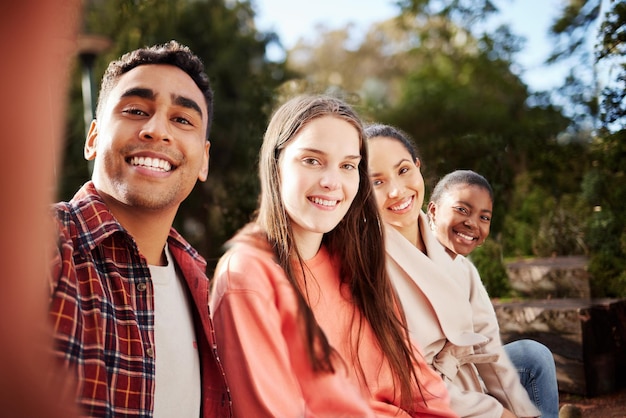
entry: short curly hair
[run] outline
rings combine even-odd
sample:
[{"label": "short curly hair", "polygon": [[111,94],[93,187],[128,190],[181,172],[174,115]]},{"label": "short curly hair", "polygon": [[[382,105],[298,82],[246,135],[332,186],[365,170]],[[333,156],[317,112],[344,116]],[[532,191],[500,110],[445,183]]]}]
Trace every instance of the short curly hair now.
[{"label": "short curly hair", "polygon": [[213,113],[213,94],[208,77],[204,69],[204,65],[200,58],[193,53],[188,47],[174,40],[166,43],[134,50],[123,55],[117,60],[112,61],[108,66],[102,79],[96,110],[96,118],[100,117],[105,103],[112,89],[116,86],[119,79],[122,75],[141,65],[157,64],[172,65],[179,68],[189,75],[201,91],[206,101],[208,116],[207,130],[206,134],[208,139]]}]

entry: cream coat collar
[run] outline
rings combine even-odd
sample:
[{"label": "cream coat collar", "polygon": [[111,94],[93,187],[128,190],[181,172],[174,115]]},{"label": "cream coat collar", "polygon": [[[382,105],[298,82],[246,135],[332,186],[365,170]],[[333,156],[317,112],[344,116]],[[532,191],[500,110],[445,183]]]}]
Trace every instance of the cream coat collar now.
[{"label": "cream coat collar", "polygon": [[463,290],[470,285],[464,286],[457,281],[469,279],[458,269],[458,264],[448,255],[443,247],[429,229],[426,214],[420,211],[419,221],[419,230],[427,250],[428,257],[414,246],[396,230],[391,225],[385,225],[386,245],[387,256],[394,260],[406,274],[424,294],[432,305],[441,327],[448,340],[457,346],[472,346],[486,343],[488,338],[473,331],[473,313],[468,294]]}]

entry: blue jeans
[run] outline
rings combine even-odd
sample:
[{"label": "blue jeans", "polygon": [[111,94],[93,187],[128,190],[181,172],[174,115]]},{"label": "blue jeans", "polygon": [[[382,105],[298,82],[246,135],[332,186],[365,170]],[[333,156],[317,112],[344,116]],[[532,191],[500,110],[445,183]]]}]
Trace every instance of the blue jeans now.
[{"label": "blue jeans", "polygon": [[554,358],[550,350],[542,344],[533,340],[525,339],[512,342],[504,345],[505,351],[513,364],[518,371],[520,378],[522,384],[528,393],[531,400],[541,412],[543,418],[558,418],[559,406],[559,397]]}]

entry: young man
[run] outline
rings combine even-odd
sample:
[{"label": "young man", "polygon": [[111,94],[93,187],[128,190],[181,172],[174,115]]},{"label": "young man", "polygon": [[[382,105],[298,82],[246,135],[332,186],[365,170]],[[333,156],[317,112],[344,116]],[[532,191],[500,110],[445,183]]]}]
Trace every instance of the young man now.
[{"label": "young man", "polygon": [[79,405],[88,416],[143,416],[210,417],[231,415],[230,397],[216,351],[208,304],[209,282],[205,274],[206,262],[172,227],[179,205],[189,195],[197,180],[205,181],[208,174],[210,144],[208,138],[212,114],[212,92],[201,61],[186,47],[172,41],[166,44],[132,51],[110,64],[102,80],[96,115],[86,139],[85,158],[95,161],[92,180],[84,185],[70,201],[58,203],[54,209],[60,236],[52,271],[50,312],[58,357],[77,375]]}]

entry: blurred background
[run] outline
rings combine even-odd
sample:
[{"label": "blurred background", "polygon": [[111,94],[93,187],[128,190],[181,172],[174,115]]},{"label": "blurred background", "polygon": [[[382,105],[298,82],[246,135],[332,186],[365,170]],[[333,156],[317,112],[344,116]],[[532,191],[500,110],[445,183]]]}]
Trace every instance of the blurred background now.
[{"label": "blurred background", "polygon": [[256,169],[258,152],[269,116],[277,105],[292,95],[306,92],[334,94],[348,101],[358,110],[364,121],[394,124],[411,135],[420,150],[427,197],[438,179],[454,169],[472,169],[487,177],[495,191],[493,230],[486,244],[472,256],[492,297],[512,296],[503,262],[507,260],[572,255],[587,257],[592,297],[626,296],[626,37],[626,2],[613,0],[555,0],[551,1],[499,0],[427,0],[306,2],[270,0],[85,0],[79,49],[73,70],[62,163],[57,173],[59,200],[68,200],[90,176],[90,166],[82,157],[86,126],[92,118],[100,79],[108,62],[131,49],[175,39],[189,46],[204,62],[215,93],[215,104],[209,180],[198,185],[179,211],[175,226],[208,260],[210,274],[228,238],[250,218],[256,206],[259,188]]}]

